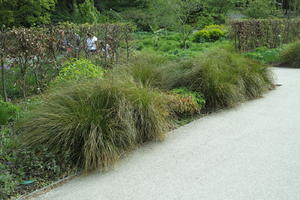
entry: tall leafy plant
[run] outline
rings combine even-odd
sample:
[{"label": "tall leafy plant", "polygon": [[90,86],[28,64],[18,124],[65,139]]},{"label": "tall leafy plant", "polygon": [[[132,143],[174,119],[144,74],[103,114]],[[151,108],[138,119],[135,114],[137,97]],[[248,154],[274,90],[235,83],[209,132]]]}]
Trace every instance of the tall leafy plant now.
[{"label": "tall leafy plant", "polygon": [[87,23],[94,24],[99,22],[100,20],[100,13],[94,5],[94,0],[85,0],[83,3],[78,5],[78,9],[76,6],[75,11],[75,13],[76,19],[78,23]]}]

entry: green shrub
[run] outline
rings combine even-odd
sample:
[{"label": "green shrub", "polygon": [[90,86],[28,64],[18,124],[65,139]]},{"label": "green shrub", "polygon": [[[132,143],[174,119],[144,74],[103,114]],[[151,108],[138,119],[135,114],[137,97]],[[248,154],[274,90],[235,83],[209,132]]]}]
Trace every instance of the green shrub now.
[{"label": "green shrub", "polygon": [[282,65],[287,65],[287,66],[300,68],[300,41],[296,41],[298,42],[292,43],[290,44],[285,47],[282,52],[280,56],[280,61]]},{"label": "green shrub", "polygon": [[195,33],[194,32],[193,41],[196,42],[200,43],[205,42],[214,42],[223,38],[225,38],[226,34],[224,26],[218,25],[209,25],[211,26],[207,26],[203,29]]},{"label": "green shrub", "polygon": [[0,99],[0,125],[6,125],[8,122],[13,120],[16,119],[19,109],[18,107],[13,104],[8,102],[4,102],[4,101]]},{"label": "green shrub", "polygon": [[185,87],[189,90],[203,94],[206,101],[206,107],[210,109],[224,108],[225,107],[232,106],[243,100],[258,97],[272,85],[272,77],[267,67],[252,60],[246,58],[238,54],[222,49],[211,49],[192,59],[186,60],[181,62],[169,69],[169,77],[165,79],[165,83],[164,86],[169,89],[181,87]]},{"label": "green shrub", "polygon": [[104,74],[104,70],[100,67],[93,64],[90,60],[84,59],[71,59],[63,64],[62,68],[59,73],[59,74],[53,82],[54,84],[69,81],[76,81],[84,79],[89,79],[102,78]]},{"label": "green shrub", "polygon": [[39,144],[45,145],[49,150],[59,156],[69,155],[67,160],[77,166],[86,170],[99,169],[107,169],[125,153],[131,150],[141,143],[148,141],[162,140],[168,129],[170,124],[166,97],[161,93],[151,89],[136,84],[128,79],[120,81],[115,77],[102,80],[96,80],[75,85],[71,87],[55,91],[45,96],[43,103],[29,113],[22,122],[18,124],[19,130],[22,134],[22,139],[25,145],[32,146]]}]

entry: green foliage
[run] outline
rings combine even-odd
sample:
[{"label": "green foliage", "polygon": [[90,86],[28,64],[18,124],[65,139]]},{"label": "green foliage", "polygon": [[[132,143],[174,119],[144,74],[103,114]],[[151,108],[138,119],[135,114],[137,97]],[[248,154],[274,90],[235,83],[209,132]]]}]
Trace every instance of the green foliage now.
[{"label": "green foliage", "polygon": [[[73,172],[69,167],[64,161],[65,156],[58,158],[47,149],[39,144],[32,148],[25,147],[20,149],[17,145],[18,141],[16,136],[10,128],[4,128],[0,130],[0,199],[8,199],[12,197],[25,192],[22,190],[33,191],[42,186],[58,179],[65,175]],[[35,183],[25,186],[20,183],[29,180],[35,181],[33,182]]]},{"label": "green foliage", "polygon": [[275,48],[271,49],[264,47],[259,47],[261,48],[256,48],[255,51],[253,51],[245,53],[246,56],[250,58],[254,59],[266,64],[267,63],[275,63],[279,61],[279,56],[282,49],[280,48]]},{"label": "green foliage", "polygon": [[13,26],[11,25],[18,26],[30,26],[44,24],[49,24],[50,22],[51,12],[54,8],[56,3],[56,0],[40,0],[36,1],[28,0],[10,0],[8,1],[4,1],[0,2],[0,9],[1,13],[0,18],[0,25]]},{"label": "green foliage", "polygon": [[200,43],[201,42],[214,42],[223,38],[225,38],[226,34],[226,33],[224,30],[224,26],[218,25],[211,25],[207,26],[203,29],[195,33],[194,32],[194,36],[193,41],[196,42]]},{"label": "green foliage", "polygon": [[102,78],[104,74],[104,70],[100,67],[93,64],[90,60],[84,59],[71,59],[63,64],[62,68],[54,81],[54,84],[69,81],[75,81],[93,79],[98,78]]},{"label": "green foliage", "polygon": [[164,85],[167,88],[172,88],[185,87],[192,91],[202,93],[206,101],[206,107],[209,109],[214,109],[232,106],[246,99],[258,97],[272,85],[272,77],[267,67],[252,60],[245,58],[242,56],[224,49],[213,49],[203,53],[197,57],[179,63],[169,71],[169,76]]},{"label": "green foliage", "polygon": [[153,34],[149,33],[141,32],[136,33],[135,36],[136,41],[135,44],[135,49],[143,52],[143,54],[159,54],[173,60],[184,58],[190,58],[197,55],[201,52],[208,50],[208,49],[218,47],[223,48],[224,46],[228,46],[232,47],[232,42],[227,40],[220,40],[213,43],[196,43],[192,42],[193,37],[189,37],[187,41],[186,40],[186,45],[187,49],[181,48],[185,46],[181,42],[181,37],[179,33],[166,31],[162,30]]},{"label": "green foliage", "polygon": [[76,22],[81,23],[81,24],[86,23],[93,24],[98,23],[104,20],[103,18],[101,21],[101,17],[100,13],[94,5],[94,0],[84,0],[84,2],[83,3],[78,5],[78,10],[76,6],[75,11]]},{"label": "green foliage", "polygon": [[165,134],[169,127],[168,110],[166,103],[165,96],[154,90],[140,86],[129,80],[119,81],[115,77],[104,80],[98,80],[74,85],[73,87],[63,88],[45,96],[44,101],[40,106],[30,112],[28,116],[19,125],[19,131],[22,133],[24,144],[31,147],[40,144],[44,145],[52,152],[59,157],[69,155],[66,160],[72,163],[87,170],[96,169],[107,169],[125,153],[131,150],[140,144],[147,141],[163,139]]},{"label": "green foliage", "polygon": [[150,12],[144,9],[132,8],[130,9],[126,9],[119,13],[115,13],[115,15],[118,15],[114,18],[118,18],[119,22],[121,20],[132,22],[137,26],[138,30],[145,31],[152,31],[152,26],[151,26],[153,18],[151,17]]},{"label": "green foliage", "polygon": [[276,5],[276,1],[272,0],[256,0],[252,1],[249,1],[248,5],[247,6],[244,10],[244,12],[248,17],[258,19],[262,19],[266,18],[271,17],[277,14],[277,13],[274,12],[277,10]]},{"label": "green foliage", "polygon": [[13,104],[8,102],[5,102],[0,99],[0,125],[5,125],[9,122],[15,120],[17,116],[19,111],[19,108]]},{"label": "green foliage", "polygon": [[296,42],[286,45],[280,55],[280,63],[289,67],[295,67],[300,68],[300,41],[296,41]]}]

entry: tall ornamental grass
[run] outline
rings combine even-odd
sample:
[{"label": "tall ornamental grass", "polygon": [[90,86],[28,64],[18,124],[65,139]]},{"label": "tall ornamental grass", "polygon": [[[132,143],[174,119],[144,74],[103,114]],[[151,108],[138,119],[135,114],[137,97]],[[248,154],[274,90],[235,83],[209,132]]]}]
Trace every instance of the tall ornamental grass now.
[{"label": "tall ornamental grass", "polygon": [[246,58],[241,55],[222,49],[214,49],[207,51],[192,59],[183,61],[170,68],[169,69],[169,77],[165,80],[166,82],[165,86],[170,89],[181,87],[185,87],[192,91],[198,92],[204,95],[206,102],[206,107],[210,109],[215,109],[233,106],[242,101],[258,97],[265,91],[272,86],[272,75],[268,68],[268,67],[250,59]]},{"label": "tall ornamental grass", "polygon": [[300,68],[300,39],[299,41],[292,43],[286,46],[282,52],[281,51],[280,60],[281,64],[286,66],[291,67]]},{"label": "tall ornamental grass", "polygon": [[42,104],[30,112],[18,125],[19,130],[22,134],[22,144],[28,146],[45,145],[58,156],[68,155],[67,161],[78,167],[88,170],[99,169],[106,169],[113,165],[122,155],[131,150],[143,142],[161,140],[163,139],[170,125],[168,108],[166,104],[165,96],[161,93],[151,89],[136,84],[132,81],[120,81],[108,79],[77,84],[73,87],[64,88],[44,96]]},{"label": "tall ornamental grass", "polygon": [[117,76],[122,79],[128,77],[128,76],[132,77],[135,82],[144,86],[149,87],[159,88],[163,87],[163,81],[166,75],[163,70],[169,61],[166,57],[154,53],[146,52],[148,53],[144,52],[143,53],[139,53],[133,57],[131,58],[130,62],[124,64],[112,71],[113,76]]}]

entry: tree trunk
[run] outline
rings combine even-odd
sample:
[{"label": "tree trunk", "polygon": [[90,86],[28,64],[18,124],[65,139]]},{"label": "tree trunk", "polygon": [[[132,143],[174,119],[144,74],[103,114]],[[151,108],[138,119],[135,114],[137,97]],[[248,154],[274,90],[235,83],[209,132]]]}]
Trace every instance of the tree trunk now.
[{"label": "tree trunk", "polygon": [[7,95],[5,81],[5,75],[4,62],[2,58],[1,63],[1,77],[2,89],[2,93],[4,101],[7,101]]}]

